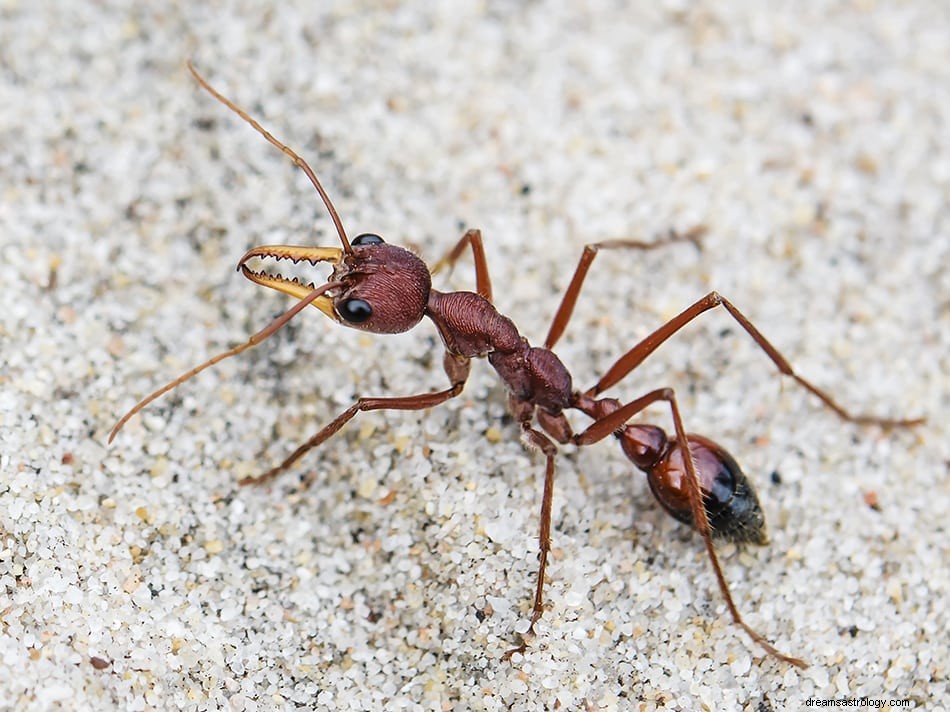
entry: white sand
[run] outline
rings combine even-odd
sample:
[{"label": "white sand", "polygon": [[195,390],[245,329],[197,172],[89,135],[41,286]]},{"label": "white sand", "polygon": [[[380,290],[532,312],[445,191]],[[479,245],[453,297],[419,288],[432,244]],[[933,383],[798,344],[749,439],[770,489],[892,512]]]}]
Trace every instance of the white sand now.
[{"label": "white sand", "polygon": [[[807,698],[910,700],[920,709],[946,709],[948,697],[948,383],[950,343],[950,6],[941,2],[764,4],[729,2],[730,12],[685,3],[585,3],[457,3],[442,11],[345,3],[146,10],[91,4],[0,7],[0,281],[0,709],[596,709],[799,709]],[[238,488],[235,480],[273,465],[361,394],[403,394],[443,387],[440,348],[431,324],[399,337],[369,337],[333,325],[313,309],[265,345],[213,369],[152,406],[106,448],[108,428],[139,396],[265,325],[289,300],[245,281],[233,268],[247,247],[263,243],[335,244],[329,220],[305,178],[277,151],[197,87],[183,68],[186,59],[314,164],[353,235],[371,230],[437,259],[468,226],[483,228],[499,307],[539,343],[585,242],[708,225],[703,253],[687,246],[600,258],[558,351],[584,388],[636,339],[713,288],[732,298],[800,370],[857,412],[930,417],[923,428],[891,432],[844,423],[776,371],[724,313],[702,317],[611,393],[628,399],[664,384],[677,388],[688,426],[725,444],[757,484],[770,525],[772,545],[743,554],[722,547],[724,569],[747,621],[780,647],[813,663],[805,673],[766,657],[730,622],[698,538],[662,514],[641,477],[610,441],[559,458],[548,610],[525,657],[499,661],[526,625],[534,579],[542,462],[522,447],[494,372],[478,363],[463,397],[429,413],[367,414],[268,488]],[[466,260],[441,287],[471,288],[474,274]],[[657,406],[647,415],[667,427],[669,415]]]}]

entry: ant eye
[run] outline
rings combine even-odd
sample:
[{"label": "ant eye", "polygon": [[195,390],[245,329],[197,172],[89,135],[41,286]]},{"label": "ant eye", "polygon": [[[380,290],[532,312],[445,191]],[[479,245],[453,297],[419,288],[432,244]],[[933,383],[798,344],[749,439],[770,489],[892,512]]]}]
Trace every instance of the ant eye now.
[{"label": "ant eye", "polygon": [[352,244],[355,246],[369,245],[374,244],[379,244],[384,242],[382,238],[378,235],[370,233],[362,233],[352,240]]},{"label": "ant eye", "polygon": [[345,320],[352,323],[360,323],[369,319],[372,315],[372,309],[368,302],[364,300],[356,298],[351,298],[341,303],[337,308],[339,315]]}]

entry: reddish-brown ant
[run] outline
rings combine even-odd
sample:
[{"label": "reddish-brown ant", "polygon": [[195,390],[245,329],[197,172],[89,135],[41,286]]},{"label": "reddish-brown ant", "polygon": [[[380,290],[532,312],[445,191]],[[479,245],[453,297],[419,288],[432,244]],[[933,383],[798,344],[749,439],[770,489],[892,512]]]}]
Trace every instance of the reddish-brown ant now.
[{"label": "reddish-brown ant", "polygon": [[[646,244],[625,239],[586,245],[542,347],[532,347],[511,321],[496,310],[480,231],[470,229],[431,271],[419,257],[368,232],[349,241],[331,200],[307,163],[208,83],[189,62],[188,67],[199,84],[292,159],[305,172],[322,199],[335,225],[342,247],[262,246],[251,249],[239,261],[238,268],[249,280],[293,296],[298,303],[245,342],[202,363],[139,402],[111,429],[110,443],[127,421],[149,403],[221,360],[240,353],[271,336],[311,303],[334,321],[364,331],[385,334],[406,332],[427,316],[434,322],[445,347],[443,366],[451,385],[443,390],[410,396],[360,398],[262,477],[241,480],[241,485],[269,480],[293,465],[302,455],[331,437],[359,412],[375,410],[417,410],[430,408],[461,394],[474,358],[487,358],[508,388],[510,409],[520,425],[525,442],[544,453],[546,464],[540,513],[539,562],[529,634],[544,611],[543,588],[549,552],[556,444],[591,445],[613,434],[630,460],[647,475],[651,490],[665,511],[701,534],[715,577],[734,622],[770,655],[804,669],[804,661],[782,653],[744,622],[733,600],[715,552],[714,537],[741,544],[766,544],[765,521],[753,488],[733,458],[711,439],[686,432],[673,389],[663,387],[626,403],[599,395],[622,380],[672,335],[702,313],[721,305],[765,352],[783,375],[788,375],[846,421],[887,426],[920,424],[920,419],[889,419],[851,414],[820,389],[795,373],[787,361],[734,305],[713,291],[667,322],[620,357],[591,389],[575,391],[570,374],[552,350],[567,326],[587,273],[599,249],[650,249],[669,242],[699,239],[695,231]],[[332,263],[331,280],[318,287],[247,267],[252,258]],[[469,248],[475,262],[476,292],[440,292],[431,288],[431,274],[451,265]],[[672,438],[656,425],[627,423],[631,418],[659,400],[668,402],[675,431]],[[563,411],[580,410],[594,421],[575,434]],[[524,642],[505,656],[525,650]]]}]

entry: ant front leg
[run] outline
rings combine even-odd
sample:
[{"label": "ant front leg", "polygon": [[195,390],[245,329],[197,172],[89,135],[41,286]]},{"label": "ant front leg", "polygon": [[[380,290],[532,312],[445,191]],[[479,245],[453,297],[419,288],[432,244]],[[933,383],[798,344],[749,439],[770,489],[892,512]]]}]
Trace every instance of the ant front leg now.
[{"label": "ant front leg", "polygon": [[492,302],[492,290],[482,238],[481,231],[477,229],[469,229],[459,240],[457,244],[430,268],[430,274],[434,275],[446,267],[451,271],[455,263],[467,247],[471,249],[476,271],[476,292],[488,301]]},{"label": "ant front leg", "polygon": [[240,485],[258,484],[271,480],[289,468],[306,453],[324,442],[335,434],[358,413],[376,410],[421,410],[431,408],[459,395],[463,389],[470,370],[470,359],[445,353],[444,367],[452,385],[446,389],[430,393],[399,397],[361,397],[332,421],[299,447],[280,464],[258,477],[246,477],[239,481]]},{"label": "ant front leg", "polygon": [[[708,515],[693,450],[703,454],[702,463],[713,467],[733,465],[736,472],[740,472],[729,457],[727,463],[724,451],[706,438],[692,435],[687,436],[673,389],[663,387],[623,405],[615,401],[606,409],[607,413],[597,418],[587,429],[573,436],[572,441],[578,446],[590,445],[611,435],[620,433],[627,420],[657,401],[668,401],[675,429],[675,447],[671,448],[663,442],[662,455],[649,469],[667,468],[680,469],[685,480],[685,492],[688,500],[686,516],[690,525],[701,535],[721,593],[735,624],[742,628],[753,641],[774,657],[801,668],[806,668],[807,664],[800,659],[779,652],[767,639],[745,623],[734,602],[715,550],[712,538],[713,534]],[[584,394],[577,394],[574,407],[590,414],[613,399],[598,401]],[[704,470],[704,480],[717,473]],[[673,455],[678,455],[681,462],[672,463]],[[661,500],[661,504],[675,516],[666,503]]]},{"label": "ant front leg", "polygon": [[599,251],[603,249],[626,249],[651,250],[675,243],[688,241],[701,250],[700,239],[707,229],[700,225],[682,233],[671,231],[663,238],[648,242],[622,239],[610,240],[589,244],[585,246],[578,264],[553,320],[544,344],[546,348],[551,349],[561,337],[572,315],[578,297],[590,267]]},{"label": "ant front leg", "polygon": [[639,365],[662,344],[699,315],[721,305],[766,354],[782,374],[793,378],[798,384],[817,397],[843,420],[859,424],[872,424],[888,427],[901,427],[918,425],[924,422],[924,418],[894,419],[852,413],[839,404],[827,393],[796,373],[790,364],[781,354],[735,306],[717,292],[710,293],[661,326],[618,359],[597,383],[584,394],[593,397],[616,384]]}]

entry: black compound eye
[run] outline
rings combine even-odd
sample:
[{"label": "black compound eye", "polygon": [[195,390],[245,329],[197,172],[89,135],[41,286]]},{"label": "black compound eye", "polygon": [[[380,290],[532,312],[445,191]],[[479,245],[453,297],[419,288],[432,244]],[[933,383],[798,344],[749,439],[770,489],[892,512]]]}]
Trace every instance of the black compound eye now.
[{"label": "black compound eye", "polygon": [[376,244],[379,244],[384,242],[380,236],[372,233],[362,233],[352,240],[352,245],[357,246]]},{"label": "black compound eye", "polygon": [[343,302],[337,306],[337,310],[340,316],[345,320],[352,323],[360,323],[369,319],[372,315],[372,309],[369,303],[364,300],[356,298],[351,298]]}]

